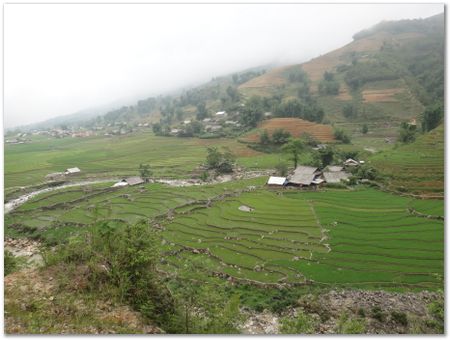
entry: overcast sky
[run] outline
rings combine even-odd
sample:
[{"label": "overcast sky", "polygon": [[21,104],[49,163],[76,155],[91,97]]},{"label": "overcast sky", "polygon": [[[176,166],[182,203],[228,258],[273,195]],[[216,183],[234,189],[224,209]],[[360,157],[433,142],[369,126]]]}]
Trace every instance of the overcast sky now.
[{"label": "overcast sky", "polygon": [[444,5],[412,4],[333,4],[245,5],[193,4],[175,5],[138,4],[133,5],[29,4],[5,4],[4,9],[4,72],[5,128],[27,124],[101,105],[156,95],[189,84],[209,80],[213,77],[268,63],[301,63],[350,42],[353,34],[384,20],[427,17],[444,11]]}]

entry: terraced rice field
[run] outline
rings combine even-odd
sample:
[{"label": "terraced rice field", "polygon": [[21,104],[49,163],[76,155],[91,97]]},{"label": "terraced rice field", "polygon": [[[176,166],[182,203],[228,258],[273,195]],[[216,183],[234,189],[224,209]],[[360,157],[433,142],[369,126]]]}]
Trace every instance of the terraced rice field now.
[{"label": "terraced rice field", "polygon": [[274,119],[265,120],[258,125],[257,132],[253,132],[242,138],[243,141],[248,142],[259,142],[260,131],[267,130],[270,135],[277,129],[283,129],[291,133],[292,136],[297,137],[301,137],[305,133],[309,134],[321,142],[333,142],[335,141],[331,125],[327,125],[310,122],[299,118],[272,118]]},{"label": "terraced rice field", "polygon": [[435,288],[442,285],[444,265],[444,225],[443,221],[413,216],[408,213],[407,208],[413,207],[424,213],[437,212],[441,213],[443,209],[443,201],[435,200],[421,201],[409,199],[372,190],[350,192],[307,193],[303,195],[291,195],[298,199],[312,202],[321,223],[328,231],[331,252],[316,257],[317,261],[314,265],[308,265],[300,261],[297,268],[314,281],[326,283],[397,288]]},{"label": "terraced rice field", "polygon": [[249,186],[263,185],[265,178],[256,178],[254,179],[231,182],[221,184],[189,187],[171,187],[161,184],[148,184],[144,186],[126,187],[117,189],[110,187],[112,183],[59,190],[34,197],[26,203],[5,216],[5,234],[12,237],[39,237],[51,243],[58,243],[69,235],[86,226],[97,221],[107,220],[113,221],[117,224],[134,223],[142,219],[151,220],[170,212],[174,214],[183,211],[196,208],[197,204],[201,206],[218,195],[229,194],[237,190],[242,190]]},{"label": "terraced rice field", "polygon": [[[327,285],[346,285],[360,287],[383,287],[395,289],[436,288],[442,286],[444,233],[442,221],[412,216],[407,208],[413,206],[422,211],[442,211],[443,201],[417,201],[372,190],[312,192],[287,192],[282,196],[264,190],[247,193],[216,204],[211,208],[199,210],[186,216],[179,216],[165,226],[163,236],[166,241],[179,249],[176,255],[167,255],[167,267],[177,271],[188,260],[197,257],[203,271],[226,274],[235,278],[270,283],[288,282],[296,284],[310,281]],[[247,212],[238,209],[244,205],[255,209]]]},{"label": "terraced rice field", "polygon": [[398,190],[406,190],[420,194],[424,194],[430,196],[439,196],[443,197],[444,189],[444,127],[441,125],[429,133],[418,138],[414,143],[376,154],[370,158],[370,162],[382,173],[390,177],[389,182],[390,189]]},{"label": "terraced rice field", "polygon": [[[314,254],[320,254],[328,252],[327,246],[320,241],[324,236],[323,230],[317,220],[311,207],[307,204],[299,204],[294,200],[265,191],[260,191],[256,193],[245,193],[237,198],[230,198],[210,208],[198,211],[190,215],[177,217],[173,222],[167,224],[163,236],[169,243],[201,250],[210,261],[205,261],[211,271],[223,273],[242,279],[255,280],[261,282],[278,282],[282,281],[299,282],[304,282],[305,278],[302,273],[293,269],[286,265],[279,265],[279,261],[287,263],[299,261],[310,261]],[[241,206],[250,207],[255,210],[249,212],[239,210]]]},{"label": "terraced rice field", "polygon": [[385,288],[401,290],[441,288],[444,262],[444,225],[441,219],[420,217],[410,212],[426,215],[443,216],[443,200],[417,200],[389,194],[371,189],[343,190],[332,190],[313,192],[290,190],[269,190],[263,186],[267,178],[261,178],[211,185],[176,188],[160,184],[114,189],[107,184],[99,184],[81,188],[68,188],[35,197],[5,217],[5,235],[11,237],[37,237],[50,244],[58,244],[92,223],[104,220],[118,226],[144,219],[161,231],[163,254],[161,269],[169,273],[191,271],[200,279],[206,279],[212,275],[233,280],[253,281],[262,284],[300,284],[337,285],[366,288]]}]

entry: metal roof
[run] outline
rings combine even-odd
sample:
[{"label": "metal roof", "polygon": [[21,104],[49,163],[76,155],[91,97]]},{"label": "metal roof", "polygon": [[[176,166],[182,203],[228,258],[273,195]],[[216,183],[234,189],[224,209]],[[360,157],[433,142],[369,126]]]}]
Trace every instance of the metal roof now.
[{"label": "metal roof", "polygon": [[130,177],[126,179],[126,182],[130,185],[135,185],[144,183],[144,181],[141,177],[137,176],[133,177]]},{"label": "metal roof", "polygon": [[280,185],[280,186],[284,185],[286,181],[286,177],[284,177],[270,176],[268,181],[267,184],[270,185]]},{"label": "metal roof", "polygon": [[71,173],[76,173],[82,171],[77,167],[73,167],[75,168],[70,168],[66,169],[66,172]]}]

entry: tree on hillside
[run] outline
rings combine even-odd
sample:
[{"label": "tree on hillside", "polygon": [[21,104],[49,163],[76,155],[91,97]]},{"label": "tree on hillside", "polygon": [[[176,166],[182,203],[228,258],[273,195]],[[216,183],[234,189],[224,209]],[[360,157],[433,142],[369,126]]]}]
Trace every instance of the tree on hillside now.
[{"label": "tree on hillside", "polygon": [[436,105],[426,108],[422,115],[422,119],[421,124],[423,132],[426,132],[431,130],[435,128],[442,122],[444,115],[444,111],[441,105],[442,104],[436,104]]},{"label": "tree on hillside", "polygon": [[305,149],[305,145],[303,141],[299,139],[291,139],[287,144],[283,145],[282,150],[284,152],[290,154],[290,160],[294,161],[294,165],[295,169],[297,167],[300,155]]},{"label": "tree on hillside", "polygon": [[232,102],[236,102],[239,101],[240,95],[239,96],[239,92],[236,88],[229,86],[228,87],[226,91],[229,97],[231,98]]},{"label": "tree on hillside", "polygon": [[228,148],[224,148],[224,152],[220,152],[217,147],[207,147],[207,154],[206,161],[208,169],[213,169],[220,173],[229,173],[233,171],[233,165],[235,161],[235,157]]},{"label": "tree on hillside", "polygon": [[335,139],[340,141],[345,144],[350,144],[351,140],[347,133],[344,130],[337,128],[335,129],[334,130],[334,135]]},{"label": "tree on hillside", "polygon": [[246,103],[245,107],[241,110],[240,119],[241,123],[245,126],[250,127],[256,127],[259,121],[263,120],[263,102],[261,98],[254,96]]},{"label": "tree on hillside", "polygon": [[349,119],[356,118],[358,115],[358,109],[355,105],[351,104],[345,104],[342,110],[342,112],[345,118]]},{"label": "tree on hillside", "polygon": [[325,148],[318,150],[315,156],[319,161],[322,168],[323,166],[323,168],[331,164],[332,163],[334,158],[335,152],[333,148],[329,146],[325,147]]},{"label": "tree on hillside", "polygon": [[318,87],[319,93],[323,95],[335,95],[339,94],[340,85],[339,82],[334,79],[334,73],[326,71],[323,75],[323,80],[320,81]]},{"label": "tree on hillside", "polygon": [[139,166],[139,173],[141,178],[144,179],[145,182],[148,182],[149,178],[152,174],[152,172],[150,169],[150,165],[141,163]]},{"label": "tree on hillside", "polygon": [[152,125],[152,129],[153,131],[156,135],[160,135],[162,132],[162,125],[159,123],[155,123]]},{"label": "tree on hillside", "polygon": [[284,177],[287,175],[288,171],[288,167],[286,163],[284,162],[279,162],[275,167],[279,176]]},{"label": "tree on hillside", "polygon": [[286,144],[289,140],[291,136],[291,134],[287,131],[281,128],[277,129],[272,133],[272,140],[273,144],[280,145]]},{"label": "tree on hillside", "polygon": [[403,143],[411,143],[416,140],[416,135],[417,131],[416,130],[416,126],[405,122],[403,122],[400,127],[399,136],[399,140]]},{"label": "tree on hillside", "polygon": [[361,130],[363,134],[367,134],[368,132],[368,126],[367,124],[363,124],[362,129],[363,130]]},{"label": "tree on hillside", "polygon": [[271,141],[270,138],[269,134],[266,128],[260,135],[260,144],[265,145],[271,144],[270,143]]},{"label": "tree on hillside", "polygon": [[202,120],[207,117],[208,112],[207,111],[205,103],[201,102],[202,103],[197,104],[196,109],[197,107],[197,112],[196,116],[197,120]]}]

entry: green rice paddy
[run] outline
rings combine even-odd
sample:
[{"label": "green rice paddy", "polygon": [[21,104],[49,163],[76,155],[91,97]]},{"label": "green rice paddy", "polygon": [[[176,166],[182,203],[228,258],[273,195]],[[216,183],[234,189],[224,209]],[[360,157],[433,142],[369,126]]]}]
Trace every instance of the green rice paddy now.
[{"label": "green rice paddy", "polygon": [[445,144],[444,137],[444,125],[440,126],[428,133],[419,137],[415,142],[407,145],[401,146],[392,150],[382,152],[375,155],[370,158],[370,163],[376,167],[383,174],[389,178],[389,187],[395,190],[409,191],[431,195],[443,195],[444,189],[444,148]]},{"label": "green rice paddy", "polygon": [[[159,184],[150,184],[140,187],[112,189],[106,184],[74,189],[70,188],[44,194],[34,198],[5,217],[5,235],[17,237],[23,236],[38,237],[52,244],[58,243],[92,223],[103,220],[110,220],[116,225],[146,219],[161,230],[163,253],[161,269],[169,273],[181,273],[194,267],[198,277],[217,276],[232,280],[254,281],[265,284],[308,284],[349,286],[363,288],[379,288],[405,290],[442,288],[443,282],[444,254],[444,224],[442,220],[411,215],[410,208],[424,215],[443,216],[443,200],[417,200],[385,193],[377,190],[362,188],[355,190],[331,190],[312,192],[292,190],[273,191],[263,187],[266,177],[213,185],[177,188]],[[242,206],[248,207],[251,211],[243,211]]]}]

